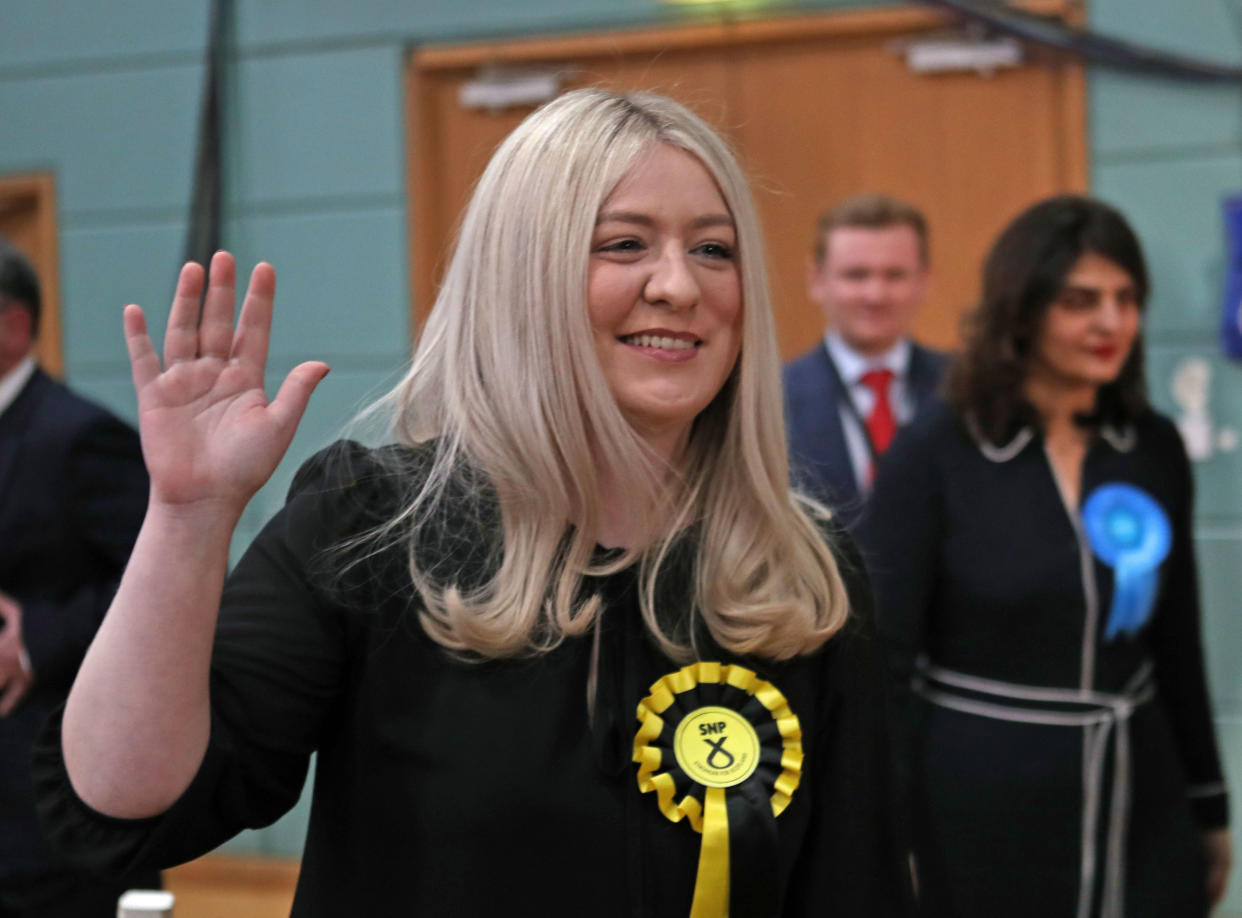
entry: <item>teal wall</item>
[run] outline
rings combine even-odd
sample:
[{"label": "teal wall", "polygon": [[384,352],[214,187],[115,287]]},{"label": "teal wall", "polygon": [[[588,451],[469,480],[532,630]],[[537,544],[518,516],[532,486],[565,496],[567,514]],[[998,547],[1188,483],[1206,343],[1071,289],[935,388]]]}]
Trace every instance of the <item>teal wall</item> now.
[{"label": "teal wall", "polygon": [[[245,514],[237,543],[243,544],[275,509],[296,464],[338,432],[356,408],[385,387],[407,357],[409,276],[406,265],[402,69],[410,45],[664,23],[693,14],[650,0],[477,0],[452,4],[429,0],[236,0],[235,46],[228,90],[227,243],[244,266],[264,258],[276,264],[281,280],[271,362],[272,381],[305,356],[326,359],[334,370],[318,391],[286,461]],[[114,4],[36,0],[4,0],[0,8],[0,174],[43,168],[56,173],[66,372],[74,385],[132,419],[135,410],[120,333],[120,308],[130,300],[146,306],[153,328],[161,327],[184,239],[206,17],[204,0],[135,0]],[[1158,405],[1175,412],[1169,377],[1185,358],[1204,358],[1212,369],[1213,418],[1221,427],[1242,432],[1242,369],[1219,358],[1215,332],[1225,262],[1218,210],[1222,194],[1242,190],[1242,91],[1095,70],[1089,80],[1091,181],[1094,190],[1130,213],[1150,252],[1155,286],[1148,329],[1152,389]],[[1242,787],[1242,630],[1235,613],[1242,587],[1242,453],[1224,451],[1199,464],[1199,525],[1213,691],[1233,788]],[[1230,0],[1089,0],[1092,25],[1121,37],[1242,63],[1242,21]],[[299,849],[306,811],[302,806],[274,827],[232,841],[232,849],[288,854]],[[757,4],[783,10],[871,4],[808,0]],[[1242,914],[1242,878],[1236,878],[1230,906]]]}]

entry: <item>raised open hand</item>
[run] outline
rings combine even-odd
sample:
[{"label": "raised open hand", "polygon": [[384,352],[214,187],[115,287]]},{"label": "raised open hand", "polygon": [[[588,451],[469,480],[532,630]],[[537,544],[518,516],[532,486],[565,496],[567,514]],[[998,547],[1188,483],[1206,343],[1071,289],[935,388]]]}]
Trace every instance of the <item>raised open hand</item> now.
[{"label": "raised open hand", "polygon": [[300,364],[291,371],[270,403],[263,388],[275,288],[275,270],[267,263],[254,267],[237,325],[234,330],[235,266],[231,255],[221,251],[212,258],[201,322],[198,308],[204,282],[204,268],[191,262],[181,270],[165,336],[163,368],[148,334],[144,314],[136,304],[125,308],[124,325],[138,403],[142,446],[152,485],[152,501],[187,507],[210,506],[239,515],[248,500],[270,476],[287,449],[314,388],[329,370],[317,360]]}]

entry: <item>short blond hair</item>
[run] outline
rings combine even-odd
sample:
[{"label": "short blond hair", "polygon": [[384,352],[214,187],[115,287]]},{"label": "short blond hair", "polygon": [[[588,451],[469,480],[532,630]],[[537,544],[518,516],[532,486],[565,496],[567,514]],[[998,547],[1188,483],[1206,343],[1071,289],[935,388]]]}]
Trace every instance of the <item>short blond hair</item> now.
[{"label": "short blond hair", "polygon": [[833,230],[846,227],[884,229],[895,226],[909,226],[916,235],[920,259],[924,267],[930,263],[929,233],[926,219],[922,211],[908,202],[881,193],[864,193],[845,198],[823,213],[818,217],[814,245],[814,257],[817,265],[822,265],[827,254],[828,238]]}]

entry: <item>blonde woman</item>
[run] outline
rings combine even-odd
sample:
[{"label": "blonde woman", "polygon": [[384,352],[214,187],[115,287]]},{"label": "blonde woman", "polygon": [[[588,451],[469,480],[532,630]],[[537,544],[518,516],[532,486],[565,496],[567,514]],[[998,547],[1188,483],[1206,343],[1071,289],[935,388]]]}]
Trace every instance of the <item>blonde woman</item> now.
[{"label": "blonde woman", "polygon": [[866,591],[855,555],[789,494],[774,339],[755,213],[738,166],[720,139],[689,111],[661,97],[571,92],[528,118],[496,151],[465,213],[457,249],[407,377],[379,407],[392,413],[392,444],[376,449],[338,443],[300,470],[285,505],[226,578],[227,544],[242,508],[279,462],[324,364],[299,365],[269,403],[260,388],[275,284],[271,266],[258,265],[234,330],[232,258],[214,258],[201,323],[196,312],[204,271],[188,264],[179,283],[160,365],[136,306],[125,317],[152,488],[151,508],[124,581],[39,763],[45,818],[59,842],[98,867],[176,863],[208,850],[244,827],[268,824],[297,801],[312,751],[318,753],[312,814],[293,915],[395,914],[694,915],[896,915],[904,902],[900,858],[890,825],[883,727]]}]

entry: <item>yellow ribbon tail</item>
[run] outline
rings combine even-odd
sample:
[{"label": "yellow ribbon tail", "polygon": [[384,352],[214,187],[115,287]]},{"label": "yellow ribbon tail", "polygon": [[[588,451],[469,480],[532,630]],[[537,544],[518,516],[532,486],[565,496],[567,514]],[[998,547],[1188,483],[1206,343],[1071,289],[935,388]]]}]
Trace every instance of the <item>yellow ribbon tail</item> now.
[{"label": "yellow ribbon tail", "polygon": [[706,788],[703,815],[701,848],[690,918],[728,918],[729,908],[729,831],[725,788]]}]

